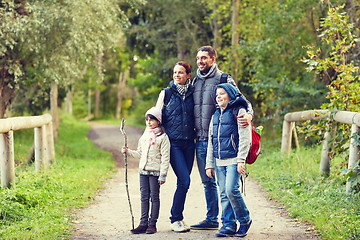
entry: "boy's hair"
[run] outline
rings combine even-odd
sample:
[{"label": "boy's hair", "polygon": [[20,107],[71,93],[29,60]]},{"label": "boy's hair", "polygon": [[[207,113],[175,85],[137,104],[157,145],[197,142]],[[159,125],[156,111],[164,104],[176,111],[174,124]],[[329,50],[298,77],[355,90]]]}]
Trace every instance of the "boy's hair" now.
[{"label": "boy's hair", "polygon": [[217,57],[217,53],[215,49],[211,46],[203,46],[199,48],[198,51],[198,52],[200,51],[204,51],[208,53],[211,58],[214,57],[216,58]]}]

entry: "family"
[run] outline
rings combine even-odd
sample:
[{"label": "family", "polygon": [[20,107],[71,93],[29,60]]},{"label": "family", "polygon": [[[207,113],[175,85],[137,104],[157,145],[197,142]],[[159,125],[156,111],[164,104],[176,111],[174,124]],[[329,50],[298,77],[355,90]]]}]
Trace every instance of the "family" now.
[{"label": "family", "polygon": [[[218,230],[214,235],[218,237],[224,237],[231,236],[242,237],[246,236],[252,222],[250,215],[239,189],[240,178],[245,174],[245,162],[251,143],[251,123],[253,116],[253,110],[251,104],[240,92],[231,76],[220,71],[216,63],[216,50],[210,46],[203,46],[198,49],[196,60],[198,69],[195,77],[191,82],[191,69],[189,64],[182,61],[175,64],[173,71],[173,78],[169,87],[161,91],[155,107],[150,108],[145,114],[146,128],[138,143],[138,150],[132,150],[126,147],[122,147],[122,152],[140,158],[139,164],[141,203],[141,215],[139,227],[131,230],[133,234],[147,233],[152,234],[156,232],[156,223],[159,215],[160,203],[159,194],[161,185],[165,183],[170,164],[177,178],[177,184],[170,213],[171,230],[177,232],[187,232],[191,229],[206,230]],[[189,227],[185,222],[183,214],[186,197],[190,184],[190,176],[194,162],[195,152],[198,169],[204,189],[207,208],[206,219]],[[219,200],[217,186],[219,187],[220,204],[222,209],[221,220],[222,225],[219,230]]]}]

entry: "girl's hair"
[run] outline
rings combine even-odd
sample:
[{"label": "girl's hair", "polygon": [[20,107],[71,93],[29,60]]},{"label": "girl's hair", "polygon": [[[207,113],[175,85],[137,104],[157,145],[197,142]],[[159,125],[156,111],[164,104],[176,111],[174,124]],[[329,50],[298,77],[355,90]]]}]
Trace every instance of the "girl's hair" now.
[{"label": "girl's hair", "polygon": [[155,120],[159,122],[158,128],[159,127],[161,130],[160,136],[161,135],[164,133],[165,133],[165,129],[162,125],[160,121],[153,115],[151,114],[147,114],[145,117],[145,119],[149,118]]},{"label": "girl's hair", "polygon": [[191,67],[190,66],[187,62],[183,61],[179,61],[181,62],[177,62],[174,66],[179,65],[184,67],[186,71],[186,75],[187,74],[191,73]]}]

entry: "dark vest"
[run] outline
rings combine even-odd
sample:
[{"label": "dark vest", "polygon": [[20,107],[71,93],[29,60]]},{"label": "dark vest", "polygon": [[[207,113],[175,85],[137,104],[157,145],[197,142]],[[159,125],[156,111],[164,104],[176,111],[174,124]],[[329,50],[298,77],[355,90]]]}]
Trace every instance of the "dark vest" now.
[{"label": "dark vest", "polygon": [[194,140],[196,135],[195,131],[194,122],[194,103],[192,95],[194,90],[194,86],[190,85],[184,99],[182,97],[177,91],[176,86],[171,81],[170,86],[172,93],[170,99],[168,103],[164,108],[162,114],[162,123],[170,140]]},{"label": "dark vest", "polygon": [[213,150],[215,158],[219,159],[230,158],[235,158],[238,152],[239,140],[238,127],[235,115],[232,107],[227,108],[221,113],[220,107],[216,110],[213,116],[213,140],[212,138],[213,146]]}]

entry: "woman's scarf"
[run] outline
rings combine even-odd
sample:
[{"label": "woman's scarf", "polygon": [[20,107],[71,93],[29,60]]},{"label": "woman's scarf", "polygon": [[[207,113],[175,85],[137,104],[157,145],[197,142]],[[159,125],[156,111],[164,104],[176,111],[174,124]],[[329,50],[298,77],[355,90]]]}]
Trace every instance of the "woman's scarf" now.
[{"label": "woman's scarf", "polygon": [[161,132],[161,128],[159,127],[157,127],[153,129],[147,128],[147,133],[149,141],[150,144],[153,145],[155,144],[155,139],[157,134]]},{"label": "woman's scarf", "polygon": [[176,84],[175,85],[180,95],[184,97],[188,89],[190,84],[190,80],[187,80],[187,81],[184,85]]}]

